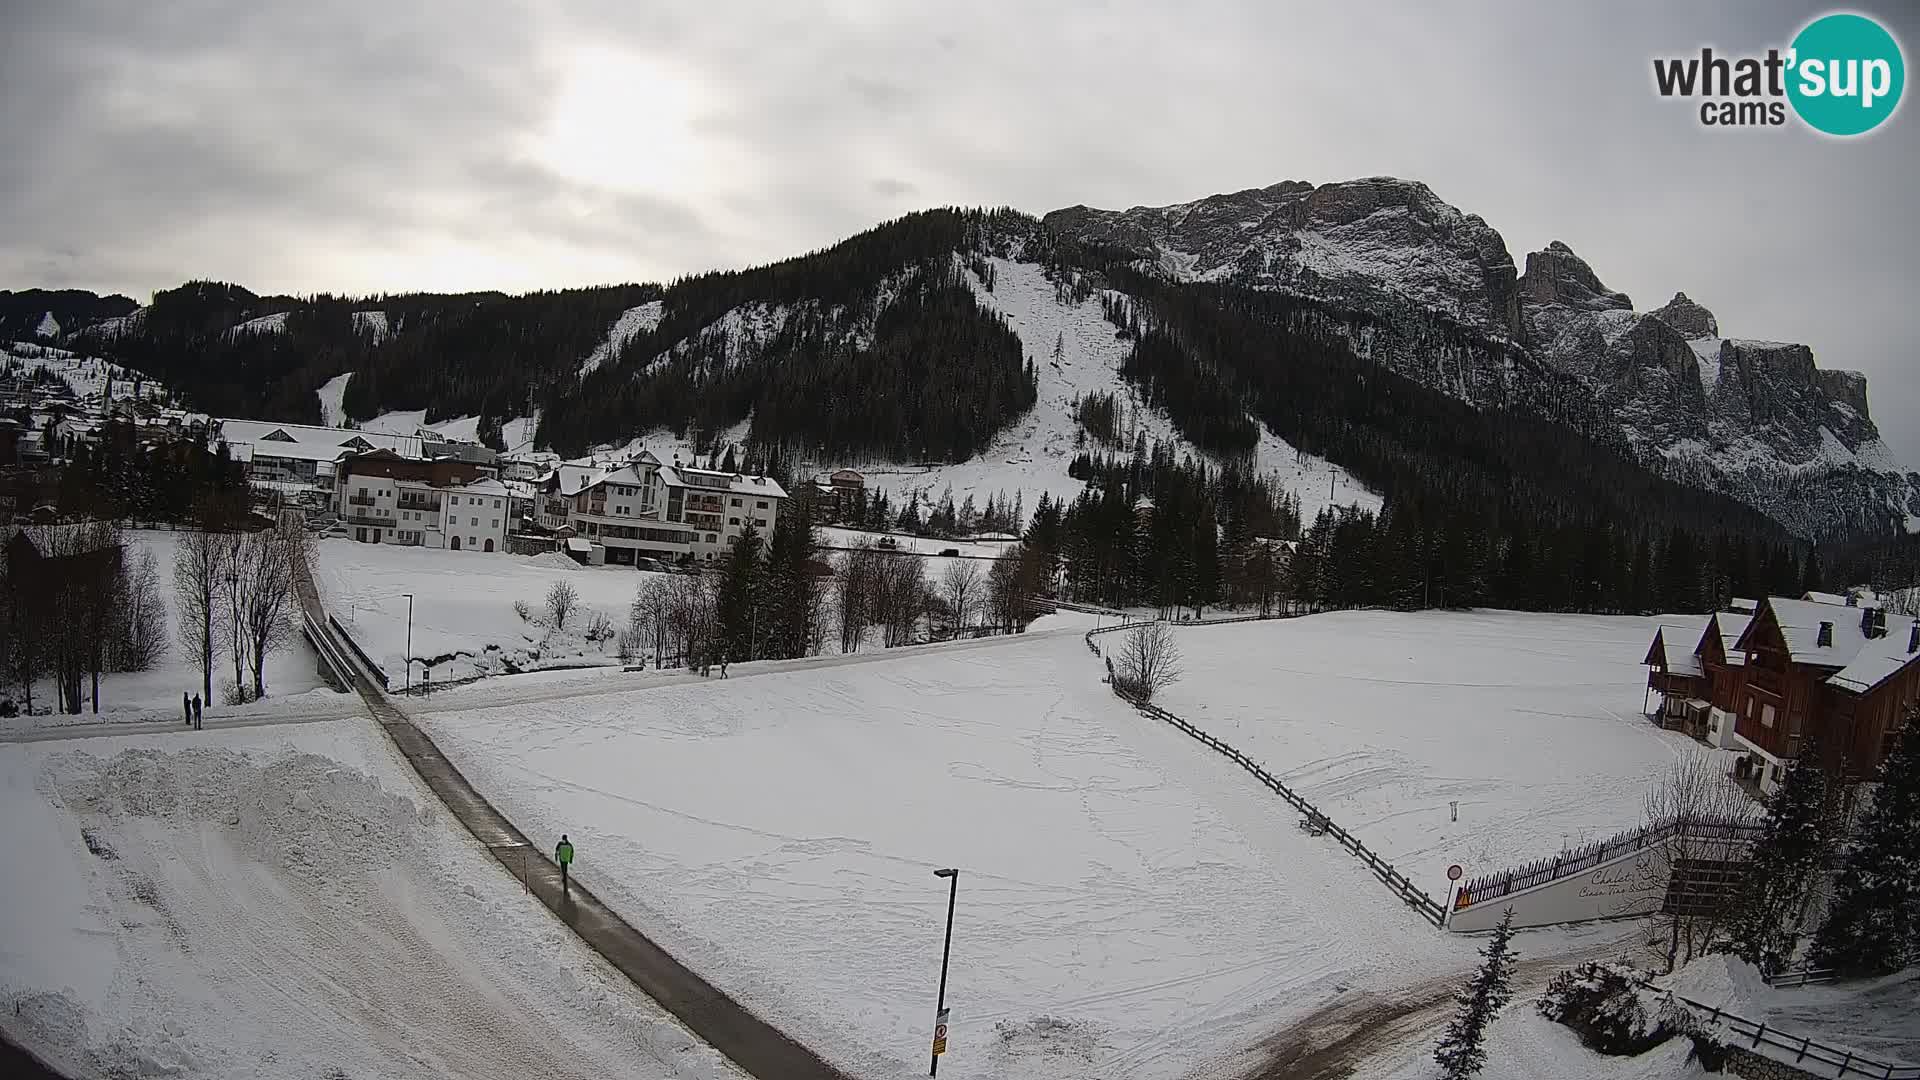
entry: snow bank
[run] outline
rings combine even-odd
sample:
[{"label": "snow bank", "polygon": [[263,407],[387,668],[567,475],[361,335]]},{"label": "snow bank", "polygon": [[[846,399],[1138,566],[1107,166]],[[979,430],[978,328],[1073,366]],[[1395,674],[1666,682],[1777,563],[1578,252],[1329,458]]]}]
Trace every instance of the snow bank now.
[{"label": "snow bank", "polygon": [[205,732],[12,749],[0,759],[0,809],[11,826],[0,838],[0,855],[35,872],[1,875],[0,1021],[13,1037],[90,1075],[238,1078],[259,1076],[704,1077],[733,1074],[527,896],[428,797],[365,719],[285,731]]}]

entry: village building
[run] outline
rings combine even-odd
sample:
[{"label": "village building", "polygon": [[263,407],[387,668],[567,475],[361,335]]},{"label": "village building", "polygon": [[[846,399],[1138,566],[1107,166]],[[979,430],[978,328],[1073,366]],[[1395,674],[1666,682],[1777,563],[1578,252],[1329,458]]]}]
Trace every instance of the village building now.
[{"label": "village building", "polygon": [[563,462],[539,480],[534,501],[534,523],[547,532],[586,542],[583,561],[639,566],[643,560],[710,563],[727,552],[749,527],[769,538],[787,492],[771,478],[662,463],[644,451],[637,458],[613,467]]},{"label": "village building", "polygon": [[426,460],[405,457],[391,450],[380,449],[347,454],[336,463],[334,500],[340,511],[340,531],[358,542],[394,544],[458,551],[505,552],[512,510],[507,487],[477,464],[450,458]]},{"label": "village building", "polygon": [[1888,614],[1884,607],[1862,601],[1862,591],[1841,594],[1810,593],[1803,599],[1769,597],[1758,601],[1752,614],[1725,612],[1709,616],[1704,627],[1662,623],[1643,662],[1649,667],[1648,688],[1661,696],[1653,715],[1665,726],[1682,729],[1712,745],[1743,752],[1733,773],[1760,794],[1771,794],[1805,746],[1817,743],[1826,764],[1850,780],[1872,780],[1891,749],[1895,735],[1920,700],[1920,621]]}]

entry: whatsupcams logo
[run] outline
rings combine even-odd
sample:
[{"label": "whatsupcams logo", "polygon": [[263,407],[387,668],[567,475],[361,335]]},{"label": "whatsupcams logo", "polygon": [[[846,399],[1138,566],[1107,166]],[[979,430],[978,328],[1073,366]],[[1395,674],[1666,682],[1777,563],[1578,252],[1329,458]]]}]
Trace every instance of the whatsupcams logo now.
[{"label": "whatsupcams logo", "polygon": [[1706,46],[1697,56],[1654,58],[1654,82],[1660,97],[1697,99],[1700,124],[1710,127],[1782,126],[1787,122],[1789,109],[1816,132],[1843,137],[1865,134],[1881,126],[1897,109],[1904,86],[1904,59],[1898,40],[1875,20],[1849,12],[1824,15],[1803,27],[1785,50],[1770,47],[1763,56],[1723,56]]}]

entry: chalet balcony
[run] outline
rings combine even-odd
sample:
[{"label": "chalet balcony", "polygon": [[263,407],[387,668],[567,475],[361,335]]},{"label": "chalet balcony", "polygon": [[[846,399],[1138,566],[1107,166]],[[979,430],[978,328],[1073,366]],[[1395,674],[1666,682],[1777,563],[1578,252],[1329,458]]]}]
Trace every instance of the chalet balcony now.
[{"label": "chalet balcony", "polygon": [[352,505],[373,507],[376,501],[374,497],[370,495],[353,495],[348,497],[348,503]]},{"label": "chalet balcony", "polygon": [[420,511],[438,513],[441,508],[441,504],[438,500],[410,499],[403,496],[395,505],[401,510]]},{"label": "chalet balcony", "polygon": [[1784,693],[1785,679],[1783,673],[1760,667],[1755,667],[1748,670],[1748,685],[1778,698]]},{"label": "chalet balcony", "polygon": [[385,528],[395,527],[395,520],[391,517],[349,511],[344,517],[345,521],[351,524],[360,525],[377,526]]}]

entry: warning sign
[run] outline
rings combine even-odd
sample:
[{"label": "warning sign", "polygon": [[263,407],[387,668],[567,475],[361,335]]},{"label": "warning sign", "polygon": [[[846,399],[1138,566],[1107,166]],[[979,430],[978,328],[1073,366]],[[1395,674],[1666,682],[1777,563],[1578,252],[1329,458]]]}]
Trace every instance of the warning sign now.
[{"label": "warning sign", "polygon": [[949,1013],[948,1009],[943,1008],[939,1010],[932,1043],[932,1053],[936,1056],[944,1054],[947,1047],[947,1025]]}]

